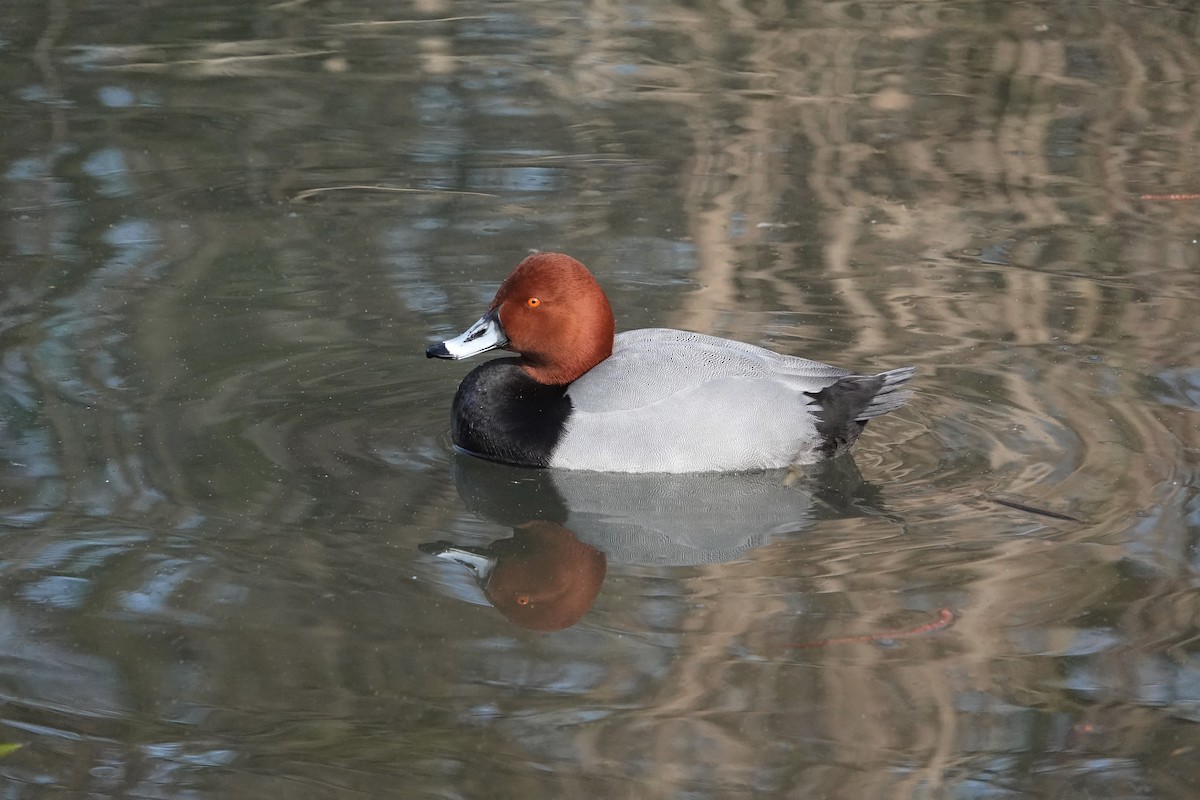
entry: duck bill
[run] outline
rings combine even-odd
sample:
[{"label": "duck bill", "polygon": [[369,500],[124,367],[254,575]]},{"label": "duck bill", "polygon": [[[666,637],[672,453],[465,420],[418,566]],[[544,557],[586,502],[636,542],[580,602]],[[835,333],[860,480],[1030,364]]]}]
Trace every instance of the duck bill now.
[{"label": "duck bill", "polygon": [[460,547],[444,540],[430,543],[423,543],[418,546],[420,550],[437,558],[456,563],[472,571],[476,577],[482,584],[486,584],[496,564],[496,558],[471,548]]},{"label": "duck bill", "polygon": [[458,360],[505,346],[509,342],[500,322],[498,309],[491,309],[459,336],[427,347],[426,357]]}]

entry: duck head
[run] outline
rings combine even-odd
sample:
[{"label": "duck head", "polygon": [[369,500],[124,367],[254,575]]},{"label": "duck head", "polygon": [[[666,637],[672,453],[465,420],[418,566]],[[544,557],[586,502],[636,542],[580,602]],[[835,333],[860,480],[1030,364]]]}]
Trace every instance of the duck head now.
[{"label": "duck head", "polygon": [[519,353],[521,366],[528,375],[540,383],[550,385],[567,385],[612,354],[615,325],[611,307],[602,289],[588,270],[579,262],[565,254],[545,252],[531,255],[522,261],[502,283],[486,313],[459,336],[430,346],[425,354],[431,358],[461,359],[499,348]]},{"label": "duck head", "polygon": [[423,543],[419,547],[422,552],[462,565],[473,572],[488,601],[512,622],[526,629],[541,631],[556,631],[572,626],[584,616],[594,603],[605,578],[607,559],[602,552],[578,539],[575,533],[554,522],[532,519],[513,528],[513,538],[497,541],[483,548],[459,546],[446,541]]}]

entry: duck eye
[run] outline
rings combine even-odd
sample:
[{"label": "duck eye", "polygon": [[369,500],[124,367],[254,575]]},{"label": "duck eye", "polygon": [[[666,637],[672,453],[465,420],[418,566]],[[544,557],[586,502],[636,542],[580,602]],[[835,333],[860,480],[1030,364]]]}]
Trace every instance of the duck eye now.
[{"label": "duck eye", "polygon": [[540,299],[536,297],[531,297],[526,301],[528,307],[533,308],[538,307],[541,303]]}]

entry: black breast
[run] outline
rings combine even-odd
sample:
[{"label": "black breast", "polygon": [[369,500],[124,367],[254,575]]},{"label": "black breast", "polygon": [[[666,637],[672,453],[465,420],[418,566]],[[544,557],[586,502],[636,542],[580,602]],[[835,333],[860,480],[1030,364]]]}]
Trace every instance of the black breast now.
[{"label": "black breast", "polygon": [[517,359],[505,358],[490,361],[474,369],[462,382],[455,396],[452,409],[452,441],[461,449],[487,459],[513,464],[543,467],[547,465],[571,411],[571,402],[565,394],[566,385],[547,386],[532,379],[519,367]]}]

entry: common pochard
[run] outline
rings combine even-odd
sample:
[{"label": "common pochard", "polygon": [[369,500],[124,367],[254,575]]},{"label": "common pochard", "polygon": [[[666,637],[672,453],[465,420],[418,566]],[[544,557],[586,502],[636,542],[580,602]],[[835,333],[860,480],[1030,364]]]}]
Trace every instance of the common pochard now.
[{"label": "common pochard", "polygon": [[598,283],[584,265],[564,254],[543,252],[526,257],[502,283],[486,313],[459,336],[428,347],[427,357],[461,359],[498,348],[515,352],[517,357],[491,360],[472,370],[461,383],[452,405],[452,440],[459,449],[487,459],[517,465],[611,472],[737,472],[808,464],[843,453],[853,445],[868,420],[901,407],[911,393],[899,389],[916,371],[908,366],[870,376],[728,339],[673,329],[641,329],[616,334],[611,306]]}]

